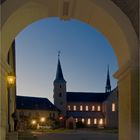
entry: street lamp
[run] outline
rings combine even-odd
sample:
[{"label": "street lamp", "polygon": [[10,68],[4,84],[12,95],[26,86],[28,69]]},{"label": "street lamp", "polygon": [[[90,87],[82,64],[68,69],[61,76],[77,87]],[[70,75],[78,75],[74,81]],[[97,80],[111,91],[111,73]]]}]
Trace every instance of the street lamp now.
[{"label": "street lamp", "polygon": [[11,130],[10,117],[10,88],[15,86],[15,82],[16,78],[14,74],[13,73],[9,73],[7,77],[7,82],[8,86],[7,91],[8,89],[7,93],[8,91],[7,99],[8,97],[8,127],[10,133]]},{"label": "street lamp", "polygon": [[32,120],[31,123],[33,125],[34,125],[38,122],[36,120]]},{"label": "street lamp", "polygon": [[40,123],[41,121],[42,123],[46,121],[45,117],[41,117],[40,119]]}]

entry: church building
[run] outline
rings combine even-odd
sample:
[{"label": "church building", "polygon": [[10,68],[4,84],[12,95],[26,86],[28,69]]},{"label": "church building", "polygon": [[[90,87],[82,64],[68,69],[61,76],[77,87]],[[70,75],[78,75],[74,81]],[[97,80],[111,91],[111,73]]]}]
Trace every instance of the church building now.
[{"label": "church building", "polygon": [[108,66],[106,85],[105,90],[106,91],[101,93],[93,92],[68,92],[67,90],[66,81],[64,78],[62,70],[59,55],[58,57],[58,61],[56,75],[54,82],[54,96],[53,94],[54,100],[54,105],[60,110],[62,115],[66,118],[66,123],[68,126],[67,121],[69,124],[69,121],[73,120],[73,123],[81,122],[88,127],[104,127],[117,128],[118,126],[118,89],[116,88],[112,90],[111,89],[110,77],[109,72],[109,68]]}]

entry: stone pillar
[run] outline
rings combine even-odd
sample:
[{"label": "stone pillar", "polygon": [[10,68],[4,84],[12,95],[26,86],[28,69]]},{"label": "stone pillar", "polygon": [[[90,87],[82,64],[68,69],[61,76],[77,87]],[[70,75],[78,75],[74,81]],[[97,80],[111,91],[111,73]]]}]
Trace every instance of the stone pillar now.
[{"label": "stone pillar", "polygon": [[6,77],[6,64],[2,62],[2,59],[0,62],[0,140],[5,140],[6,138],[7,122],[8,117],[7,114],[7,109],[8,105],[7,98],[7,92]]},{"label": "stone pillar", "polygon": [[12,71],[13,69],[9,66],[11,65],[8,65],[6,61],[3,60],[7,60],[1,57],[0,62],[0,140],[6,140],[6,135],[9,130],[8,123],[8,94],[10,95],[9,98],[10,103],[9,108],[10,106],[9,111],[9,120],[11,128],[11,131],[14,131],[14,124],[12,116],[12,114],[15,110],[15,89],[14,87],[9,90],[9,94],[8,91],[7,80],[6,78],[8,73]]},{"label": "stone pillar", "polygon": [[115,75],[118,79],[119,80],[118,84],[119,92],[119,140],[138,140],[139,138],[139,69],[138,65],[133,65],[127,64],[127,65],[119,70]]}]

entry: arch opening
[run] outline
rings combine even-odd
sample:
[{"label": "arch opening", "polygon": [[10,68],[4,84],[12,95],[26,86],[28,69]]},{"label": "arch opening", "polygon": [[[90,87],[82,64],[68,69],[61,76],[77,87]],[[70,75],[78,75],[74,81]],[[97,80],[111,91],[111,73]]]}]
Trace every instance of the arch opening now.
[{"label": "arch opening", "polygon": [[[62,14],[64,9],[62,0],[59,2],[58,0],[50,1],[41,0],[41,2],[29,0],[22,1],[14,0],[15,5],[11,4],[11,1],[5,1],[2,5],[2,17],[4,17],[2,20],[2,28],[1,30],[2,36],[1,40],[3,44],[0,44],[1,50],[1,80],[3,81],[1,85],[2,87],[1,96],[5,97],[5,101],[0,98],[4,103],[6,100],[5,94],[6,90],[6,83],[4,82],[6,73],[10,68],[6,64],[6,60],[8,51],[12,42],[16,36],[24,27],[37,20],[45,17],[55,17],[53,16],[59,17],[62,19],[67,19],[74,18],[85,22],[92,25],[101,31],[108,39],[115,51],[119,65],[119,70],[116,75],[117,79],[119,79],[119,86],[120,96],[119,94],[120,102],[119,104],[120,108],[120,112],[119,116],[121,121],[119,122],[120,126],[119,139],[121,140],[128,139],[126,140],[138,139],[139,119],[138,120],[139,108],[139,79],[138,81],[139,68],[138,59],[139,61],[138,48],[138,40],[133,28],[127,16],[115,5],[110,1],[101,1],[95,0],[94,2],[90,0],[79,0],[70,3],[71,7],[68,11],[66,17]],[[3,134],[2,137],[5,138],[5,123],[4,121],[0,123]],[[6,111],[6,107],[0,107],[2,117],[5,121],[6,114],[2,110]],[[21,17],[26,17],[25,20]]]}]

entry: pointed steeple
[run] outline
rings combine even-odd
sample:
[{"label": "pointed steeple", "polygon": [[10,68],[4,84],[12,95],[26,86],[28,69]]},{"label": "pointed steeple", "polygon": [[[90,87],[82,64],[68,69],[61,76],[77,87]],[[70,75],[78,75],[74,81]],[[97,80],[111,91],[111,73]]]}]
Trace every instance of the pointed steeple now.
[{"label": "pointed steeple", "polygon": [[109,66],[108,64],[107,74],[106,87],[105,91],[108,92],[112,91],[111,90],[110,77],[109,70]]},{"label": "pointed steeple", "polygon": [[58,53],[58,61],[57,68],[56,77],[54,81],[54,83],[61,82],[62,83],[66,83],[66,81],[64,79],[62,70],[60,60],[60,50]]}]

